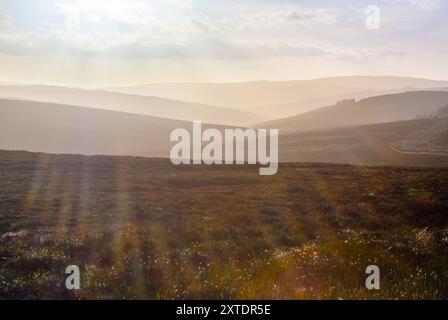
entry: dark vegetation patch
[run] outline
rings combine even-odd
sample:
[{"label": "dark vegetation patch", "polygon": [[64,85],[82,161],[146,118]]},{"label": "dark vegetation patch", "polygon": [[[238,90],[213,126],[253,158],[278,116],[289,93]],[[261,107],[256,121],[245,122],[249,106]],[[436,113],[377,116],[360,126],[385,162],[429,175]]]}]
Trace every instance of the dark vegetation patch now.
[{"label": "dark vegetation patch", "polygon": [[[146,298],[150,299],[193,298],[239,299],[288,298],[448,298],[448,168],[363,167],[325,164],[281,164],[277,176],[258,176],[258,168],[253,166],[174,166],[167,160],[124,157],[92,157],[0,151],[0,298]],[[382,273],[381,291],[367,291],[364,286],[365,267],[370,264],[379,265]],[[65,289],[65,266],[77,264],[81,270],[81,290],[74,295]]]}]

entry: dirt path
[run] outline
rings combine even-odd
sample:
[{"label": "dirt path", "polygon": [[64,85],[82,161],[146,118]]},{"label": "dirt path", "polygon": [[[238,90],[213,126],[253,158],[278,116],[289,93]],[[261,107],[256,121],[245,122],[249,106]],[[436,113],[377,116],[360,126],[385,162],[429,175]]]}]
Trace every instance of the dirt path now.
[{"label": "dirt path", "polygon": [[448,149],[446,150],[436,151],[428,150],[431,146],[430,142],[432,137],[442,131],[448,129],[448,119],[445,119],[434,124],[420,131],[413,136],[405,140],[400,141],[396,143],[389,143],[389,147],[395,151],[404,154],[418,154],[435,155],[448,156]]},{"label": "dirt path", "polygon": [[448,152],[435,152],[417,151],[403,151],[397,148],[390,143],[389,142],[389,147],[396,152],[403,154],[420,155],[427,155],[444,156],[448,156]]}]

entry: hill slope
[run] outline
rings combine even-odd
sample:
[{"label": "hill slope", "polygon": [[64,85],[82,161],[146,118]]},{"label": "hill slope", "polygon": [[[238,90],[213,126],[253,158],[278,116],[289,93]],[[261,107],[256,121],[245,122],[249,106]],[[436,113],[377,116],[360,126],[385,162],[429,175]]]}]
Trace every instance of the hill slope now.
[{"label": "hill slope", "polygon": [[0,100],[0,149],[17,150],[24,150],[42,152],[80,154],[127,155],[154,157],[168,157],[171,146],[169,139],[172,130],[178,128],[191,129],[191,122],[180,121],[119,112],[31,101],[15,100]]},{"label": "hill slope", "polygon": [[111,87],[106,90],[117,91],[127,93],[176,99],[220,106],[225,106],[257,113],[272,119],[294,115],[320,107],[333,104],[344,98],[355,98],[360,99],[397,90],[404,90],[408,91],[412,88],[435,88],[448,86],[448,81],[438,81],[404,77],[382,76],[353,76],[349,77],[332,77],[319,79],[290,81],[263,81],[232,83],[174,83],[152,84],[123,87]]},{"label": "hill slope", "polygon": [[[168,158],[172,144],[169,140],[170,132],[176,128],[185,128],[191,130],[192,123],[188,122],[96,109],[19,100],[0,100],[0,149],[13,150],[23,150],[39,152],[96,155],[123,155]],[[279,139],[279,158],[281,162],[327,162],[378,165],[440,166],[448,166],[448,156],[402,154],[391,149],[390,143],[405,141],[424,129],[445,120],[415,120],[410,121],[307,132],[281,135]],[[433,142],[437,145],[444,145],[440,142]],[[222,130],[222,126],[212,126]],[[439,135],[433,139],[442,139]],[[209,126],[204,124],[204,129]]]},{"label": "hill slope", "polygon": [[[435,155],[436,147],[432,148],[433,152],[423,154],[415,152],[404,153],[396,150],[392,146],[400,142],[411,140],[433,126],[447,126],[446,120],[421,119],[416,120],[377,124],[306,132],[280,135],[279,140],[279,157],[281,162],[314,162],[337,163],[347,163],[359,165],[385,166],[386,165],[422,167],[448,167],[448,155]],[[437,146],[447,146],[447,137],[442,141],[434,141],[433,144]],[[441,136],[434,135],[433,139],[443,140]]]},{"label": "hill slope", "polygon": [[166,99],[155,97],[148,97],[111,92],[83,90],[63,87],[37,85],[29,86],[20,86],[10,85],[8,86],[0,86],[0,97],[7,98],[16,98],[37,101],[72,105],[118,111],[152,116],[180,120],[185,120],[190,121],[199,120],[205,123],[213,123],[231,125],[239,125],[243,126],[255,123],[261,119],[254,114],[238,110],[201,104]]},{"label": "hill slope", "polygon": [[448,92],[430,91],[420,91],[380,96],[364,99],[358,102],[354,101],[346,101],[332,106],[321,108],[296,116],[263,123],[257,126],[266,128],[277,128],[284,132],[297,132],[368,124],[392,122],[397,121],[410,120],[430,114],[448,102]]}]

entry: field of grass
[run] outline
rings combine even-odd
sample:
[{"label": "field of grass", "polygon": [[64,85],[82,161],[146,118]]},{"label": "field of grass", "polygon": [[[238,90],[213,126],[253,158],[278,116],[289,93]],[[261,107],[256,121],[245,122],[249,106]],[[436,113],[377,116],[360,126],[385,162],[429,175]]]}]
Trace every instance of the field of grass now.
[{"label": "field of grass", "polygon": [[[287,299],[361,299],[448,298],[448,168],[365,167],[325,164],[281,164],[276,176],[259,176],[257,166],[173,166],[168,160],[121,157],[92,157],[0,151],[0,299],[90,298],[161,299]],[[68,291],[65,287],[65,267],[72,264],[79,265],[81,272],[81,291]],[[377,264],[381,271],[381,289],[369,291],[364,286],[366,265]]]},{"label": "field of grass", "polygon": [[[284,162],[317,162],[346,163],[373,166],[395,166],[418,167],[448,167],[448,155],[412,154],[401,153],[391,148],[391,144],[401,149],[399,144],[412,138],[429,127],[437,125],[446,126],[446,120],[420,119],[414,120],[348,127],[281,135],[279,139],[279,159]],[[427,152],[438,152],[442,149],[445,150],[448,142],[446,132],[433,132],[431,146],[427,146]],[[402,151],[420,151],[411,149]]]}]

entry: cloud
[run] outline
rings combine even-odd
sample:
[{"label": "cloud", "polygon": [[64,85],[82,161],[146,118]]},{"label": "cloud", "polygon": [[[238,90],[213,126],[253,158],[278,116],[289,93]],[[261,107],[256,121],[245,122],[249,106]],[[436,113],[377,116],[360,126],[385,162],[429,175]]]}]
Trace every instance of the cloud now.
[{"label": "cloud", "polygon": [[345,60],[366,61],[390,58],[400,58],[405,56],[404,52],[387,47],[373,48],[360,48],[337,47],[319,43],[304,43],[289,41],[277,41],[235,40],[212,37],[206,35],[190,38],[184,41],[167,41],[152,37],[147,34],[143,34],[132,36],[117,36],[104,41],[99,41],[94,36],[87,34],[83,35],[75,32],[59,31],[55,31],[47,35],[33,34],[8,35],[0,34],[0,52],[12,55],[43,55],[48,56],[57,55],[96,59],[97,58],[142,59],[157,59],[161,60],[182,59],[229,60],[255,60],[293,58],[328,57],[333,57]]},{"label": "cloud", "polygon": [[323,51],[314,47],[303,46],[292,44],[255,41],[243,41],[225,40],[217,38],[204,36],[192,38],[184,41],[166,41],[151,37],[145,34],[131,37],[118,37],[112,38],[107,41],[99,41],[90,35],[82,35],[70,32],[55,31],[50,34],[44,35],[27,33],[11,35],[0,34],[0,52],[12,55],[60,55],[90,58],[115,58],[138,59],[210,59],[233,60],[268,59],[293,56],[302,57],[323,54]]},{"label": "cloud", "polygon": [[0,8],[0,32],[6,32],[11,30],[12,26],[11,20],[11,16],[6,13],[5,11]]},{"label": "cloud", "polygon": [[395,0],[395,2],[398,2],[403,4],[415,6],[421,9],[429,11],[435,10],[441,7],[441,0]]},{"label": "cloud", "polygon": [[271,5],[252,12],[251,11],[247,12],[242,11],[237,20],[231,21],[233,26],[241,30],[259,31],[272,30],[283,30],[287,29],[291,30],[292,27],[327,25],[337,22],[340,10],[332,8],[305,8],[298,6],[284,5],[286,6],[277,6]]},{"label": "cloud", "polygon": [[[268,3],[228,6],[223,9],[208,5],[207,10],[193,10],[191,0],[169,0],[161,2],[138,0],[129,1],[125,0],[63,0],[56,5],[57,12],[65,19],[65,25],[39,25],[34,32],[5,34],[0,32],[1,52],[17,55],[63,54],[69,56],[96,57],[111,57],[149,59],[268,59],[293,56],[300,57],[318,54],[323,54],[323,50],[311,44],[299,43],[294,28],[319,24],[327,24],[336,19],[336,11],[331,9],[305,8],[295,5],[275,5]],[[276,42],[265,35],[266,30],[281,34],[283,39]],[[120,28],[113,23],[125,24],[131,28]]]},{"label": "cloud", "polygon": [[333,9],[308,9],[300,8],[299,10],[293,9],[286,11],[284,15],[291,20],[301,22],[327,24],[337,21],[338,11]]},{"label": "cloud", "polygon": [[153,21],[151,14],[152,10],[152,6],[144,1],[140,0],[129,1],[121,0],[74,0],[76,1],[64,2],[57,5],[60,13],[66,17],[68,23],[75,21],[79,21],[84,20],[88,22],[117,22],[126,23],[132,25],[151,25]]},{"label": "cloud", "polygon": [[[385,46],[381,41],[372,44],[369,39],[362,42],[354,35],[350,40],[346,40],[348,34],[356,33],[360,29],[348,30],[339,24],[342,14],[338,8],[306,8],[296,5],[275,5],[268,3],[256,6],[250,4],[233,7],[217,8],[208,7],[208,11],[191,11],[191,0],[170,0],[162,5],[154,1],[148,2],[141,0],[128,1],[122,0],[81,0],[63,1],[56,7],[64,18],[72,18],[67,26],[53,25],[42,26],[33,32],[0,32],[0,52],[12,55],[46,56],[53,55],[87,58],[154,59],[174,59],[251,60],[320,57],[332,57],[340,59],[359,61],[404,57],[406,52]],[[95,24],[120,23],[136,27],[121,29],[95,28]],[[179,5],[175,11],[167,10],[174,5]],[[83,21],[92,25],[82,28]]]},{"label": "cloud", "polygon": [[194,18],[191,22],[193,26],[197,28],[198,30],[203,31],[208,31],[210,30],[207,25],[195,19]]},{"label": "cloud", "polygon": [[402,51],[386,47],[375,48],[371,47],[372,48],[364,48],[360,49],[356,48],[336,48],[332,50],[333,56],[338,56],[343,59],[361,62],[378,61],[382,61],[388,58],[406,58],[406,53]]}]

